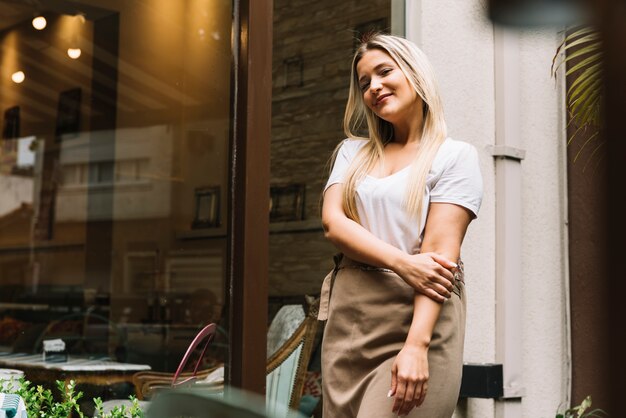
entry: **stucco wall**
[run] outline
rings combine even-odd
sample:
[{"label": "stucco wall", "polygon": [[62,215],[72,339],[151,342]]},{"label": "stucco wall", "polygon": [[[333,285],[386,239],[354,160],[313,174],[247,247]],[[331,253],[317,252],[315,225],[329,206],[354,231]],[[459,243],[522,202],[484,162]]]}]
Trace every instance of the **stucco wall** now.
[{"label": "stucco wall", "polygon": [[[557,407],[566,399],[568,371],[565,363],[568,355],[565,316],[565,221],[564,130],[560,83],[550,78],[550,65],[559,37],[555,29],[520,33],[519,53],[520,61],[520,127],[521,147],[526,150],[526,157],[522,162],[522,290],[522,360],[523,380],[526,393],[522,400],[522,417],[554,416]],[[472,143],[479,151],[485,190],[483,203],[478,220],[472,223],[462,249],[468,281],[468,317],[465,353],[465,362],[496,362],[496,259],[495,178],[494,161],[487,146],[495,144],[495,116],[494,33],[492,24],[487,20],[485,2],[480,0],[455,1],[449,0],[407,0],[407,37],[415,41],[429,57],[436,71],[443,97],[450,137]],[[472,399],[460,402],[456,416],[461,417],[496,417],[495,401]]]},{"label": "stucco wall", "polygon": [[522,142],[526,152],[526,159],[522,162],[523,180],[522,198],[523,204],[523,287],[524,327],[523,332],[524,350],[523,365],[526,390],[526,398],[522,404],[524,417],[551,416],[567,395],[569,374],[567,365],[568,357],[566,312],[567,300],[565,285],[567,280],[566,263],[566,205],[565,152],[566,140],[562,97],[563,81],[560,77],[556,87],[555,80],[550,78],[549,67],[554,53],[562,38],[554,31],[526,31],[521,34],[521,89],[522,97],[521,128]]}]

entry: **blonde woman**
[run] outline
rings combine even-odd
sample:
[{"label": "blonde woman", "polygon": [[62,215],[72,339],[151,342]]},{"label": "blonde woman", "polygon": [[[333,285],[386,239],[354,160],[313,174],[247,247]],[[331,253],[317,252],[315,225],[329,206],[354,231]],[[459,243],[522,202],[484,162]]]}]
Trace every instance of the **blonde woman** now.
[{"label": "blonde woman", "polygon": [[[466,304],[460,250],[469,223],[476,217],[482,198],[482,182],[476,149],[467,143],[447,138],[442,106],[432,69],[423,53],[411,42],[395,36],[375,34],[363,41],[354,56],[344,127],[347,137],[335,151],[333,168],[324,192],[322,218],[326,236],[344,255],[335,259],[336,267],[323,283],[320,319],[327,320],[322,347],[322,370],[324,418],[380,418],[402,416],[436,418],[451,418],[457,401],[461,379]],[[365,127],[368,135],[358,135]]]}]

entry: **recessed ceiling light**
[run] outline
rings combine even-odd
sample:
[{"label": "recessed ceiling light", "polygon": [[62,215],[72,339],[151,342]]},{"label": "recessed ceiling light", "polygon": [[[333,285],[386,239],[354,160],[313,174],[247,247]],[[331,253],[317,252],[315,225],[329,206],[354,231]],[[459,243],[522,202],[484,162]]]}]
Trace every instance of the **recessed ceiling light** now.
[{"label": "recessed ceiling light", "polygon": [[13,73],[11,77],[12,81],[18,84],[23,82],[25,79],[25,75],[23,71],[18,71],[14,73]]},{"label": "recessed ceiling light", "polygon": [[73,59],[77,59],[80,57],[82,52],[80,48],[68,48],[67,53],[69,57]]},{"label": "recessed ceiling light", "polygon": [[47,25],[47,20],[42,16],[37,16],[32,20],[32,24],[35,29],[39,30],[43,30]]}]

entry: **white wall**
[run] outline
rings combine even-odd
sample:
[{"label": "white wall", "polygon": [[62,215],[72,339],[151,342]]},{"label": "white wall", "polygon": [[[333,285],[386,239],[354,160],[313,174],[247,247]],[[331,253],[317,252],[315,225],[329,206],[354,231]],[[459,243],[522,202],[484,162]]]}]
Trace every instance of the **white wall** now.
[{"label": "white wall", "polygon": [[[561,84],[550,78],[550,66],[559,38],[555,30],[520,32],[521,88],[520,110],[521,147],[526,150],[526,157],[522,162],[522,274],[523,280],[522,307],[523,379],[526,394],[522,400],[522,417],[553,417],[557,408],[566,399],[568,370],[564,365],[568,357],[565,295],[566,271],[564,150],[565,142],[561,94]],[[488,147],[495,144],[495,119],[494,36],[493,26],[487,18],[485,2],[480,0],[407,0],[407,37],[417,43],[429,57],[437,73],[443,97],[450,137],[473,143],[479,151],[485,189],[483,204],[477,221],[472,223],[462,250],[466,266],[468,301],[468,317],[465,353],[465,362],[496,363],[496,334],[495,181],[494,161]],[[496,416],[495,401],[471,399],[460,403],[456,416],[482,418]]]},{"label": "white wall", "polygon": [[522,142],[526,152],[526,159],[522,162],[523,178],[523,288],[524,326],[522,335],[525,342],[523,362],[527,396],[522,405],[524,417],[552,416],[560,403],[569,397],[568,371],[569,353],[568,331],[570,326],[566,321],[566,309],[569,298],[566,294],[567,272],[567,262],[565,149],[566,145],[564,102],[562,98],[564,82],[561,78],[556,86],[549,73],[549,68],[554,52],[562,39],[555,31],[523,31],[521,38],[522,80],[521,91],[522,97],[521,128]]}]

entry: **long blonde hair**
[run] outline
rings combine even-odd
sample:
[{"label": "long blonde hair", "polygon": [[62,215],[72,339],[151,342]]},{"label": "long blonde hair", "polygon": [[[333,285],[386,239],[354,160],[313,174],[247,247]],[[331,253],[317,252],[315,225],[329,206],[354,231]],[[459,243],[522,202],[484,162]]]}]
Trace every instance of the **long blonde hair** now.
[{"label": "long blonde hair", "polygon": [[[365,104],[358,80],[356,66],[367,51],[377,49],[387,53],[399,67],[423,102],[423,128],[419,149],[415,159],[411,164],[409,181],[407,185],[404,202],[405,208],[410,215],[415,217],[420,227],[423,198],[426,185],[426,179],[437,151],[447,136],[447,130],[443,113],[443,108],[433,70],[424,53],[413,43],[401,37],[377,33],[370,36],[361,43],[353,57],[349,93],[343,124],[345,135],[351,139],[363,139],[368,141],[361,149],[349,166],[346,175],[343,203],[346,216],[360,223],[356,203],[356,186],[374,167],[378,161],[384,162],[384,155],[383,151],[385,144],[393,140],[393,128],[392,124],[378,117]],[[369,138],[358,134],[366,121]],[[339,146],[333,155],[335,158]]]}]

